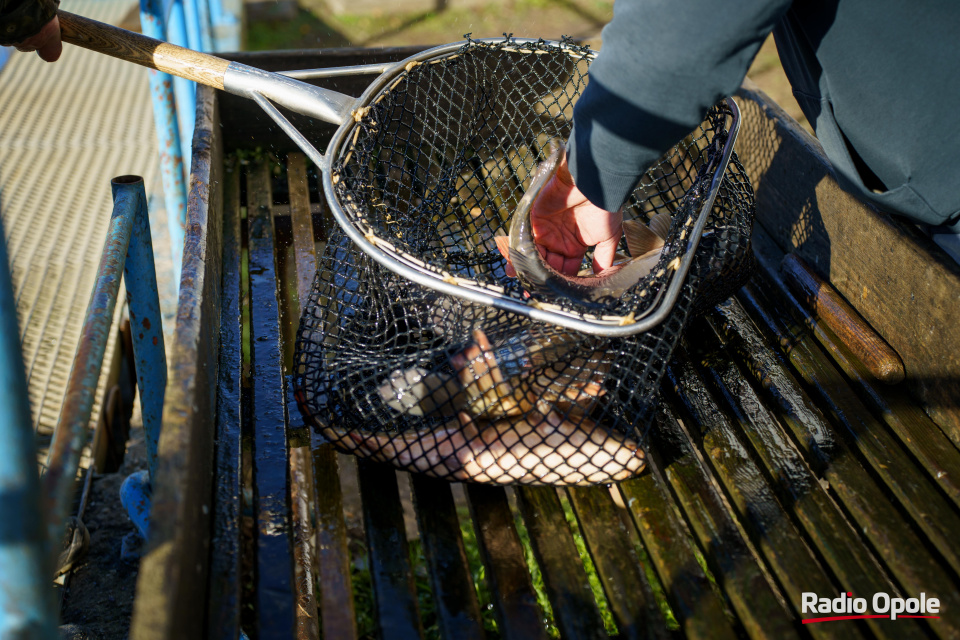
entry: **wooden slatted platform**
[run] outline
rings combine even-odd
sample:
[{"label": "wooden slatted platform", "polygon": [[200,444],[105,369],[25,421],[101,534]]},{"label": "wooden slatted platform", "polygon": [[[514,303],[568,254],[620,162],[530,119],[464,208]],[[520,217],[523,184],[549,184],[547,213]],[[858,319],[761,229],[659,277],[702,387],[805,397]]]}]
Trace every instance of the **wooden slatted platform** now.
[{"label": "wooden slatted platform", "polygon": [[[411,504],[400,498],[406,477],[383,465],[341,456],[303,427],[289,384],[294,328],[328,224],[318,192],[305,189],[305,160],[246,103],[200,90],[184,280],[173,350],[149,549],[141,565],[133,629],[134,638],[236,637],[241,626],[251,638],[387,638],[641,638],[960,638],[960,489],[960,450],[910,395],[910,385],[886,386],[874,380],[836,337],[814,321],[778,275],[782,250],[759,223],[755,239],[759,266],[753,281],[733,298],[695,321],[668,372],[646,472],[611,491],[605,487],[565,489],[461,486],[414,475]],[[875,592],[940,598],[940,618],[802,623],[801,593],[833,598],[844,590],[869,599]],[[260,66],[278,68],[330,66],[401,57],[404,52],[339,51],[244,58]],[[353,473],[358,477],[365,537],[352,538],[343,515]],[[403,512],[415,512],[417,540],[408,537]],[[348,93],[361,83],[347,78],[329,82]],[[262,150],[279,154],[275,165]],[[235,149],[248,150],[241,165]]]}]

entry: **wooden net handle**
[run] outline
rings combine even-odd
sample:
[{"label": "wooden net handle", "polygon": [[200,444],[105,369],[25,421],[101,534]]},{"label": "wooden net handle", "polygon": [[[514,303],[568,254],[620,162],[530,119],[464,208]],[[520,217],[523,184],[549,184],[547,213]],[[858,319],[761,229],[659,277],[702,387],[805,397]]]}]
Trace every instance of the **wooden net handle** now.
[{"label": "wooden net handle", "polygon": [[167,43],[61,10],[58,14],[62,41],[200,83],[218,89],[224,89],[223,76],[230,62],[217,57]]}]

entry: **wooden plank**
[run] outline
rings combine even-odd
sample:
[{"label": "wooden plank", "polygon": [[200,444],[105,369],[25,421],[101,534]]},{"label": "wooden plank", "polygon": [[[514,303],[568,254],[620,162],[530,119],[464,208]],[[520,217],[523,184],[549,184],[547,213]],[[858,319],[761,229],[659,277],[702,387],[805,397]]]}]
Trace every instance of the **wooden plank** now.
[{"label": "wooden plank", "polygon": [[254,440],[253,464],[255,533],[256,539],[256,591],[255,604],[259,637],[293,637],[295,625],[294,563],[288,505],[289,492],[286,423],[286,383],[283,371],[283,353],[279,328],[280,313],[277,277],[269,167],[263,161],[250,164],[247,180],[247,193],[250,309],[251,373],[252,383],[249,419]]},{"label": "wooden plank", "polygon": [[[691,434],[700,444],[703,457],[708,461],[736,511],[739,520],[768,565],[786,596],[787,603],[799,618],[802,592],[829,593],[839,592],[839,587],[833,584],[776,498],[763,475],[739,440],[684,352],[679,352],[668,369],[665,390],[672,404],[680,410],[684,421],[695,433]],[[808,630],[815,639],[862,637],[856,627],[839,628],[827,625],[811,625]],[[683,434],[671,433],[670,438],[680,438]],[[671,424],[667,422],[662,425],[670,429]]]},{"label": "wooden plank", "polygon": [[220,356],[217,395],[217,437],[214,486],[213,525],[208,613],[208,637],[232,640],[238,637],[240,628],[241,593],[240,589],[241,447],[241,402],[242,346],[240,211],[240,168],[235,162],[226,168],[223,184],[223,250],[220,335]]},{"label": "wooden plank", "polygon": [[781,266],[788,282],[813,311],[818,321],[829,327],[876,379],[890,385],[900,383],[906,376],[899,356],[860,316],[831,285],[814,273],[804,261],[795,254],[787,254]]},{"label": "wooden plank", "polygon": [[[931,555],[925,542],[891,501],[888,492],[872,478],[816,407],[787,368],[770,350],[750,322],[741,321],[737,326],[724,326],[724,339],[733,340],[734,334],[744,340],[747,348],[738,351],[747,363],[747,369],[763,388],[769,401],[777,407],[779,420],[792,431],[794,439],[803,449],[808,462],[829,484],[832,491],[845,506],[846,512],[872,544],[876,554],[882,558],[885,566],[907,593],[931,593],[942,599],[945,611],[960,611],[955,582],[940,560]],[[738,296],[750,315],[777,339],[785,340],[778,348],[791,351],[796,343],[759,304],[746,287]],[[949,637],[958,632],[957,621],[947,622],[943,620],[931,626],[938,635]]]},{"label": "wooden plank", "polygon": [[608,601],[611,612],[616,622],[620,638],[666,638],[667,633],[651,588],[615,505],[606,487],[577,487],[567,489],[567,494],[573,507],[580,529]]},{"label": "wooden plank", "polygon": [[[312,462],[311,471],[313,485],[312,498],[318,524],[313,530],[319,591],[320,621],[324,637],[349,639],[356,638],[355,612],[351,584],[350,568],[351,564],[347,541],[338,463],[336,451],[316,433],[311,433]],[[299,318],[301,309],[308,302],[316,270],[316,260],[311,210],[307,181],[305,159],[302,153],[290,153],[287,162],[291,225],[292,229],[297,300],[296,305],[291,304],[291,317]],[[295,403],[291,402],[289,412],[297,411]]]},{"label": "wooden plank", "polygon": [[[699,323],[692,327],[691,335],[703,336],[704,349],[700,359],[712,362],[710,367],[701,367],[700,371],[733,422],[749,442],[772,479],[773,488],[806,533],[810,546],[818,551],[823,562],[831,571],[843,588],[856,594],[891,593],[896,589],[872,555],[800,455],[770,409],[765,405],[728,355],[720,351],[710,329]],[[906,620],[894,629],[883,620],[867,620],[875,636],[885,638],[920,638],[925,635],[920,621]],[[735,305],[735,301],[728,301],[723,307]]]},{"label": "wooden plank", "polygon": [[749,81],[736,94],[743,116],[737,151],[756,192],[758,222],[769,232],[783,252],[796,252],[823,278],[829,281],[888,342],[903,359],[909,387],[932,418],[960,445],[960,352],[960,325],[955,321],[960,302],[960,267],[911,225],[870,208],[840,189],[819,144]]},{"label": "wooden plank", "polygon": [[[797,327],[798,333],[792,336],[781,331],[781,335],[792,344],[788,355],[791,364],[810,387],[822,407],[846,432],[852,445],[864,458],[955,571],[960,571],[960,552],[955,543],[955,532],[960,530],[960,516],[944,495],[938,491],[927,475],[909,456],[891,433],[873,417],[846,382],[842,375],[816,347],[801,327]],[[749,288],[751,297],[756,289]]]},{"label": "wooden plank", "polygon": [[571,532],[566,520],[556,489],[552,487],[518,487],[516,491],[517,503],[529,535],[532,548],[543,578],[545,589],[554,613],[555,622],[562,638],[607,638],[604,626]]},{"label": "wooden plank", "polygon": [[477,594],[468,563],[452,493],[449,483],[420,474],[412,474],[411,479],[421,540],[428,567],[441,637],[468,640],[485,638]]},{"label": "wooden plank", "polygon": [[761,293],[769,299],[774,308],[787,310],[793,321],[806,328],[843,372],[860,397],[891,429],[898,437],[901,443],[916,457],[928,475],[960,507],[960,451],[910,397],[904,387],[878,386],[863,366],[844,346],[829,329],[816,322],[810,313],[789,291],[776,268],[781,263],[782,253],[762,230],[754,234],[753,242],[759,265],[763,271],[764,281],[772,286],[764,287]]},{"label": "wooden plank", "polygon": [[309,198],[309,189],[306,170],[306,159],[303,153],[295,152],[288,155],[287,164],[289,195],[297,278],[296,287],[300,308],[305,305],[312,287],[316,271],[316,261],[312,214]]},{"label": "wooden plank", "polygon": [[704,554],[712,572],[750,638],[775,640],[800,637],[794,627],[792,614],[786,611],[745,538],[741,534],[733,513],[728,510],[721,493],[705,464],[697,455],[695,448],[680,426],[671,408],[665,405],[651,434],[653,456],[670,486],[674,500],[683,512]]},{"label": "wooden plank", "polygon": [[351,639],[357,637],[350,571],[351,563],[347,542],[338,462],[336,450],[328,443],[318,444],[315,439],[313,449],[313,463],[316,500],[317,526],[315,530],[318,568],[318,579],[320,587],[319,599],[323,637]]},{"label": "wooden plank", "polygon": [[524,559],[523,550],[503,488],[476,484],[466,484],[467,497],[476,528],[477,538],[501,634],[505,640],[523,640],[547,637],[529,572]]},{"label": "wooden plank", "polygon": [[385,464],[358,459],[359,480],[363,513],[368,545],[369,561],[379,635],[384,640],[403,640],[422,637],[423,631],[420,621],[416,594],[395,469]]},{"label": "wooden plank", "polygon": [[198,87],[197,116],[177,317],[170,354],[161,432],[158,445],[159,460],[152,498],[150,541],[141,560],[131,630],[132,638],[195,638],[203,636],[205,612],[210,538],[203,532],[210,532],[210,501],[213,489],[211,469],[214,462],[214,446],[220,316],[222,195],[218,186],[222,181],[222,141],[216,91]]},{"label": "wooden plank", "polygon": [[672,608],[685,635],[690,638],[732,638],[736,636],[724,612],[723,603],[714,592],[703,570],[697,562],[690,534],[674,510],[661,478],[652,460],[648,460],[648,471],[639,477],[621,483],[620,488],[644,545],[666,591]]},{"label": "wooden plank", "polygon": [[[288,293],[280,297],[284,307],[281,311],[281,321],[288,325],[289,331],[281,333],[284,343],[284,372],[287,382],[287,428],[290,450],[289,458],[291,521],[294,537],[297,637],[301,639],[317,638],[320,632],[317,611],[313,550],[315,534],[312,519],[312,512],[315,500],[310,440],[293,396],[293,359],[296,324],[300,316],[301,302],[306,302],[316,268],[312,223],[303,154],[292,154],[288,159],[288,189],[290,204],[292,247],[279,247],[285,268],[278,270],[280,290]],[[343,594],[347,600],[351,594]],[[297,295],[289,294],[292,289]]]}]

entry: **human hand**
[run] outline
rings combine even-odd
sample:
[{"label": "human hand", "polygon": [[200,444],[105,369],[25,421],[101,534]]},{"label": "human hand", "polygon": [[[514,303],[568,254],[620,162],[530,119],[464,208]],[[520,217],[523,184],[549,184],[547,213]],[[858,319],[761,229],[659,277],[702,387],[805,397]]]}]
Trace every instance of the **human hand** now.
[{"label": "human hand", "polygon": [[59,58],[62,52],[62,48],[60,27],[58,18],[55,14],[52,19],[42,27],[39,33],[15,45],[18,51],[25,52],[36,51],[40,58],[48,62],[54,62]]},{"label": "human hand", "polygon": [[531,219],[535,240],[542,256],[555,269],[567,275],[577,275],[586,251],[589,247],[595,247],[593,257],[593,269],[596,274],[612,265],[622,232],[622,211],[610,212],[593,205],[575,185],[568,167],[565,153],[556,174],[546,185],[532,207]]}]

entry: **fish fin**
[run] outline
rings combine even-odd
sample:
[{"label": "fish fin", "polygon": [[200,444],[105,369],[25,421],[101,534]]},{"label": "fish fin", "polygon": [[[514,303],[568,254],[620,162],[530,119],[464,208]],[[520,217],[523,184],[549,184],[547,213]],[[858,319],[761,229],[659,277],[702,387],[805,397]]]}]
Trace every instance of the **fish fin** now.
[{"label": "fish fin", "polygon": [[518,276],[525,287],[534,291],[546,289],[549,273],[543,265],[543,263],[512,248],[510,250],[510,260]]},{"label": "fish fin", "polygon": [[494,240],[499,251],[507,261],[505,272],[507,277],[517,277],[516,271],[511,261],[509,245],[509,236],[494,236]]},{"label": "fish fin", "polygon": [[660,249],[664,244],[664,239],[656,233],[648,226],[637,220],[625,220],[623,223],[623,230],[625,237],[628,250],[632,257],[640,256],[650,251]]},{"label": "fish fin", "polygon": [[672,224],[672,217],[669,212],[664,211],[655,215],[648,224],[649,228],[658,236],[665,241],[669,233],[670,228]]}]

